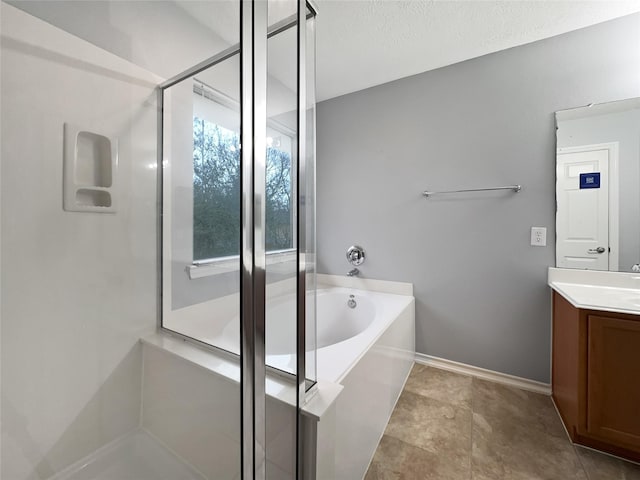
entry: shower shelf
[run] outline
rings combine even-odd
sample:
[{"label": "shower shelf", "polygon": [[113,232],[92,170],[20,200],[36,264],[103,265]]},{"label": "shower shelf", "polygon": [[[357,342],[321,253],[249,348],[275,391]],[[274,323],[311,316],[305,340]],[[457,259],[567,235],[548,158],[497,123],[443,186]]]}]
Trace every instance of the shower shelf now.
[{"label": "shower shelf", "polygon": [[65,123],[64,128],[64,159],[63,166],[64,174],[63,205],[65,211],[77,212],[112,213],[116,212],[115,180],[118,163],[118,143],[116,139]]}]

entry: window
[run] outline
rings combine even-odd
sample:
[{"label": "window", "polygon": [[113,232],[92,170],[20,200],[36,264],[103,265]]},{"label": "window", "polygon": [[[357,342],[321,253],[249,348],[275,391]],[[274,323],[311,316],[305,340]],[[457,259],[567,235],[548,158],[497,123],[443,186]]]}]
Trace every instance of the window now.
[{"label": "window", "polygon": [[[238,255],[240,242],[240,143],[238,133],[194,115],[193,124],[193,261],[213,260],[217,258]],[[291,137],[273,128],[268,128],[266,167],[266,246],[268,252],[293,248]]]}]

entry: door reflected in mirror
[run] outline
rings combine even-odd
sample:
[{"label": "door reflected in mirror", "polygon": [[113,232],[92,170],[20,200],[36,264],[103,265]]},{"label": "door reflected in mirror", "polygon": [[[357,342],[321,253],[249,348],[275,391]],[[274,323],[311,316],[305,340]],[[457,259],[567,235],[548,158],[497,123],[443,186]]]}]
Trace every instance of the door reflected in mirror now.
[{"label": "door reflected in mirror", "polygon": [[556,267],[629,272],[640,271],[640,98],[630,99],[582,107],[556,112],[557,142],[556,171],[556,198],[557,202],[556,223]]}]

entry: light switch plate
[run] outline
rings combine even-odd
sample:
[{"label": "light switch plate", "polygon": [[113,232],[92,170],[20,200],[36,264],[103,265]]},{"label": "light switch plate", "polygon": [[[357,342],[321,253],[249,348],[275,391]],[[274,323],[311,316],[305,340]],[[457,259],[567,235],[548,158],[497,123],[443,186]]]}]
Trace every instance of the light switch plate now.
[{"label": "light switch plate", "polygon": [[546,246],[546,235],[547,231],[546,227],[531,227],[531,246]]}]

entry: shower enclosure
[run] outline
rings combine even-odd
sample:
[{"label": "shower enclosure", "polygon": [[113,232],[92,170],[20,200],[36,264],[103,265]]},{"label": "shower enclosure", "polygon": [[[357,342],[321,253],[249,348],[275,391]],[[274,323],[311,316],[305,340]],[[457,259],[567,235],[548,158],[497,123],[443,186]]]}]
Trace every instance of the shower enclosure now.
[{"label": "shower enclosure", "polygon": [[94,480],[263,479],[314,478],[314,422],[301,409],[316,381],[315,298],[315,8],[305,0],[229,1],[65,1],[1,2],[2,33],[1,298],[1,478],[9,480]]}]

